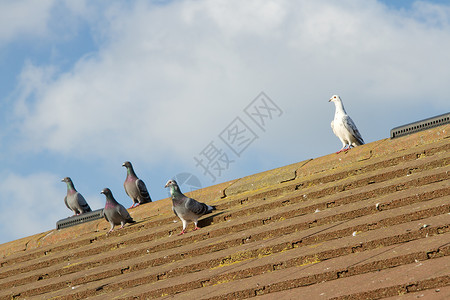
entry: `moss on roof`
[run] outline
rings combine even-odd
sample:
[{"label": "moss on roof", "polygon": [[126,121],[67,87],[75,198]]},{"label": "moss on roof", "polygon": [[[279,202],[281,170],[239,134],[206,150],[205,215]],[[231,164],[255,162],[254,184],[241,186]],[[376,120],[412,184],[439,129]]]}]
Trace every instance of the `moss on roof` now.
[{"label": "moss on roof", "polygon": [[52,230],[0,245],[0,299],[39,297],[49,299],[73,299],[86,297],[139,298],[177,297],[181,299],[237,299],[258,296],[291,300],[298,295],[311,298],[337,299],[387,297],[424,291],[431,297],[448,295],[450,282],[450,237],[449,124],[396,139],[384,139],[354,148],[345,153],[326,155],[187,193],[192,197],[217,207],[214,213],[203,217],[199,224],[202,230],[192,231],[192,223],[184,236],[177,236],[182,224],[172,213],[170,198],[137,207],[129,212],[138,223],[106,235],[109,224],[103,219],[59,230]]}]

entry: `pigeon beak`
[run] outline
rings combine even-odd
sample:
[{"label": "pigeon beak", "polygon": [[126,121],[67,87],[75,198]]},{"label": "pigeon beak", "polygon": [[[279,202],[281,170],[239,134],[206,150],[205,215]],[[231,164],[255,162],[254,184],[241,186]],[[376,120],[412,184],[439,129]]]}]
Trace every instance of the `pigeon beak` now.
[{"label": "pigeon beak", "polygon": [[165,188],[169,187],[169,185],[173,182],[170,180],[166,183]]},{"label": "pigeon beak", "polygon": [[125,167],[125,163],[123,163],[122,166]]},{"label": "pigeon beak", "polygon": [[332,100],[332,98],[330,98],[328,102],[331,102]]}]

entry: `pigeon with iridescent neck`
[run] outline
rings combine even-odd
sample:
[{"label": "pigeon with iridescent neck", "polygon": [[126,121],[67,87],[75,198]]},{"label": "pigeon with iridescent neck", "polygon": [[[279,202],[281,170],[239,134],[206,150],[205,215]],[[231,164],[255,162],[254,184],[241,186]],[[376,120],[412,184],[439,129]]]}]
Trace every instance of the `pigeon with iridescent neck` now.
[{"label": "pigeon with iridescent neck", "polygon": [[342,142],[343,146],[337,153],[348,150],[352,147],[354,147],[365,144],[361,135],[352,119],[348,116],[344,108],[342,101],[339,96],[333,95],[328,101],[334,103],[336,109],[334,119],[331,123],[331,127],[334,133]]},{"label": "pigeon with iridescent neck", "polygon": [[138,178],[134,171],[132,164],[128,160],[121,165],[127,168],[127,176],[124,183],[124,188],[127,194],[132,200],[134,204],[129,208],[133,208],[141,204],[147,203],[152,201],[145,184],[142,180]]},{"label": "pigeon with iridescent neck", "polygon": [[166,183],[165,188],[169,187],[173,205],[172,209],[177,217],[181,219],[183,225],[183,229],[179,235],[186,233],[186,228],[189,221],[194,222],[194,230],[199,229],[198,225],[198,220],[202,215],[210,213],[217,208],[197,201],[184,195],[181,191],[176,181],[174,180],[170,180]]},{"label": "pigeon with iridescent neck", "polygon": [[61,181],[66,183],[67,185],[67,194],[64,199],[64,201],[67,207],[74,212],[74,215],[77,215],[91,211],[91,209],[83,196],[76,190],[72,181],[70,177],[66,177],[61,180]]},{"label": "pigeon with iridescent neck", "polygon": [[113,196],[111,191],[109,188],[105,188],[100,192],[106,196],[106,202],[105,207],[103,213],[106,220],[110,223],[111,227],[108,233],[113,232],[115,225],[121,225],[120,229],[122,229],[126,223],[135,223],[135,222],[123,205],[117,202]]}]

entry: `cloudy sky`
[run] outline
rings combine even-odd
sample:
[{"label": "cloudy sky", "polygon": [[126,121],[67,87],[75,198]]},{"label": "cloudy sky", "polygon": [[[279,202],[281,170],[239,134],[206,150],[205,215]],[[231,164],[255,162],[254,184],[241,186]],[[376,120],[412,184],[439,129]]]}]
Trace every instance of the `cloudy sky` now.
[{"label": "cloudy sky", "polygon": [[449,111],[450,80],[450,5],[445,1],[378,1],[374,0],[312,1],[285,0],[263,1],[214,0],[202,1],[106,1],[0,0],[0,243],[53,229],[56,221],[72,215],[63,202],[67,186],[59,180],[69,175],[94,210],[104,206],[103,187],[110,187],[118,201],[128,207],[132,204],[122,188],[126,173],[121,164],[128,159],[133,163],[137,175],[145,181],[153,199],[158,200],[168,196],[164,186],[168,179],[189,180],[181,189],[187,191],[194,186],[207,186],[330,153],[340,149],[341,144],[329,128],[335,106],[327,101],[334,94],[339,94],[367,143],[386,138],[393,127]]}]

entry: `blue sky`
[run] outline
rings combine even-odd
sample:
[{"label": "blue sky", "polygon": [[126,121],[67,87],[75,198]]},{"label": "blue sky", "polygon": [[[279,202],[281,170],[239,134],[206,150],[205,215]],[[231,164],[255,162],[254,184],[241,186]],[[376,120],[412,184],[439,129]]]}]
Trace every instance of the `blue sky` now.
[{"label": "blue sky", "polygon": [[[449,111],[450,11],[448,1],[377,1],[373,0],[319,1],[98,1],[39,1],[0,1],[0,216],[0,243],[53,229],[58,220],[72,215],[63,202],[67,187],[59,180],[68,175],[93,209],[104,207],[104,198],[100,190],[109,186],[118,201],[128,207],[132,204],[122,188],[126,173],[121,164],[127,160],[132,162],[139,177],[144,180],[154,200],[166,198],[165,182],[174,177],[203,187],[334,152],[342,146],[330,129],[335,107],[327,101],[334,93],[340,96],[367,143],[386,138],[393,127]],[[181,188],[187,192],[191,187],[185,183]],[[210,163],[206,170],[200,166]]]}]

